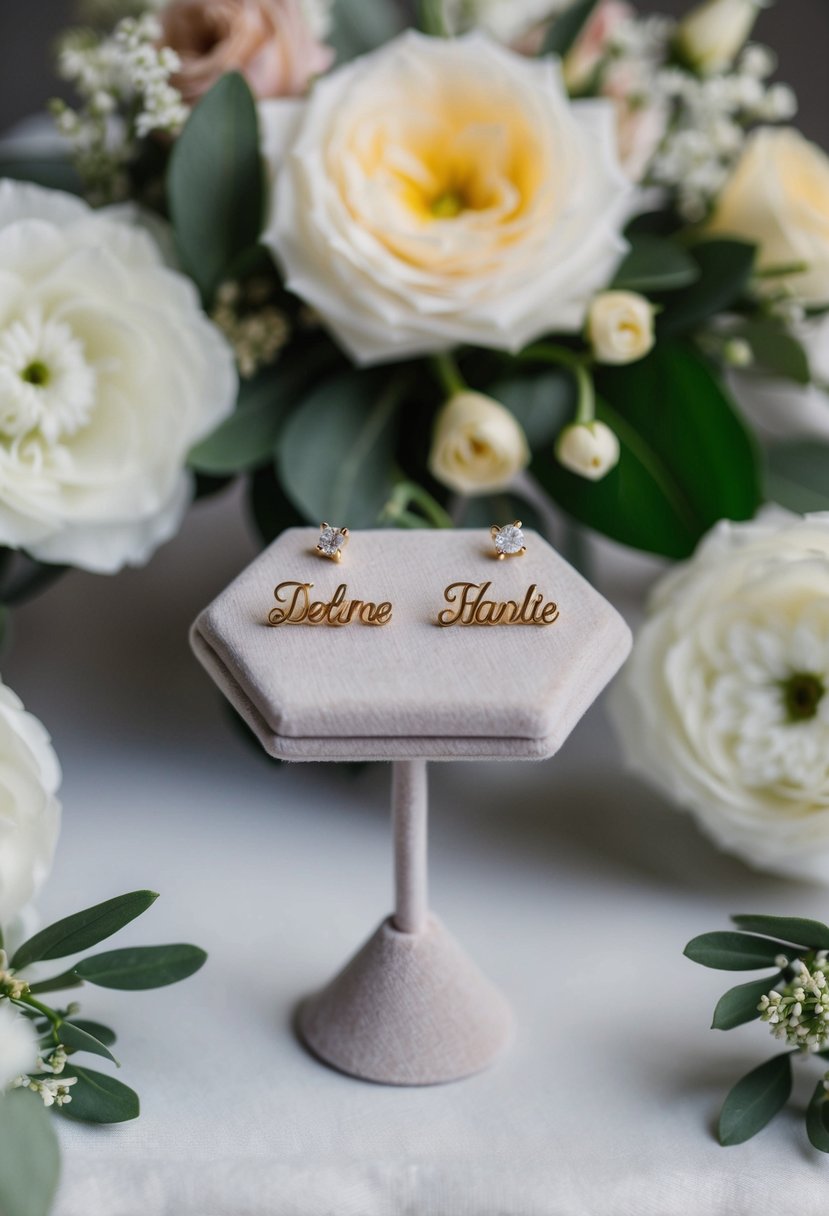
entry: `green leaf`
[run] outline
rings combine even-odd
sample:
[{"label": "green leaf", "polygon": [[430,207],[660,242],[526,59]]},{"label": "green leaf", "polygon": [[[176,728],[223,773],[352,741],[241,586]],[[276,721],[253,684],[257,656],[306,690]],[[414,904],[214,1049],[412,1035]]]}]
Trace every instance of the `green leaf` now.
[{"label": "green leaf", "polygon": [[83,982],[73,968],[58,975],[30,984],[30,990],[31,994],[45,993],[80,987]]},{"label": "green leaf", "polygon": [[60,1114],[74,1120],[106,1124],[127,1121],[138,1117],[140,1110],[139,1096],[129,1087],[109,1075],[74,1065],[65,1067],[62,1076],[78,1078],[77,1083],[71,1087],[71,1103],[60,1108]]},{"label": "green leaf", "polygon": [[[257,470],[249,480],[248,491],[248,505],[257,532],[263,544],[270,544],[285,528],[304,524],[308,521],[294,506],[286,496],[276,477],[275,467],[267,467]],[[261,750],[261,745],[257,740],[256,745]]]},{"label": "green leaf", "polygon": [[807,1109],[806,1118],[806,1125],[808,1137],[813,1147],[822,1152],[829,1153],[829,1093],[825,1090],[823,1080],[817,1082],[817,1084]]},{"label": "green leaf", "polygon": [[812,919],[788,916],[741,914],[731,918],[740,929],[748,932],[772,935],[788,942],[818,950],[829,949],[829,926]]},{"label": "green leaf", "polygon": [[524,529],[534,529],[544,535],[544,524],[536,509],[516,493],[501,492],[496,494],[469,497],[463,500],[458,527],[485,530],[487,543],[489,539],[489,528],[496,523],[500,525],[517,519],[521,519]]},{"label": "green leaf", "polygon": [[116,932],[149,908],[158,896],[155,892],[145,890],[132,892],[103,902],[61,920],[43,929],[19,947],[12,960],[12,967],[18,970],[35,962],[56,959],[90,948]]},{"label": "green leaf", "polygon": [[630,236],[631,249],[618,268],[612,286],[613,288],[640,292],[672,291],[685,287],[699,279],[701,269],[684,248],[676,242],[662,237],[646,234]]},{"label": "green leaf", "polygon": [[191,449],[187,463],[196,470],[214,475],[235,474],[265,463],[272,459],[278,436],[288,408],[308,381],[310,369],[307,360],[300,362],[278,362],[241,386],[235,411],[214,432]]},{"label": "green leaf", "polygon": [[338,64],[374,49],[393,38],[402,28],[401,15],[391,0],[335,0],[331,16],[331,30],[326,36],[325,42],[335,48]]},{"label": "green leaf", "polygon": [[561,429],[573,417],[576,407],[577,395],[574,378],[569,374],[563,371],[545,371],[533,376],[517,376],[501,379],[487,388],[487,394],[499,401],[511,411],[523,429],[532,450],[547,446],[551,446]]},{"label": "green leaf", "polygon": [[162,987],[188,978],[202,967],[207,957],[206,952],[195,946],[184,944],[171,944],[159,946],[134,947],[110,951],[81,961],[77,966],[78,973],[83,979],[102,987],[126,990],[139,990]]},{"label": "green leaf", "polygon": [[[793,511],[804,513],[829,509],[829,445],[812,439],[773,444],[766,452],[766,492],[769,499]],[[829,399],[826,410],[829,416]]]},{"label": "green leaf", "polygon": [[84,1030],[91,1035],[107,1046],[111,1047],[116,1041],[116,1033],[110,1028],[102,1024],[95,1021],[85,1019],[73,1018],[73,1025],[80,1029]]},{"label": "green leaf", "polygon": [[808,354],[803,346],[780,322],[769,319],[759,319],[745,322],[729,331],[729,335],[742,339],[749,344],[756,364],[777,376],[807,386],[812,378]]},{"label": "green leaf", "polygon": [[346,521],[351,528],[373,527],[391,492],[395,435],[395,415],[399,399],[400,381],[384,372],[351,371],[330,378],[315,388],[293,413],[283,429],[276,466],[286,494],[307,519]]},{"label": "green leaf", "polygon": [[178,253],[184,270],[195,280],[205,301],[209,301],[234,260],[257,242],[262,225],[264,201],[264,175],[260,156],[258,124],[255,102],[243,77],[235,72],[222,76],[192,111],[179,138],[175,141],[170,159],[167,182],[168,203]]},{"label": "green leaf", "polygon": [[69,1021],[64,1021],[57,1032],[64,1046],[74,1051],[84,1051],[104,1057],[117,1064],[119,1063],[106,1045],[87,1030]]},{"label": "green leaf", "polygon": [[696,265],[699,273],[696,281],[684,290],[671,293],[666,299],[664,310],[657,319],[657,333],[663,337],[684,333],[696,329],[709,318],[731,306],[745,291],[753,270],[757,247],[745,242],[721,239],[713,239],[698,243],[689,249],[689,253]]},{"label": "green leaf", "polygon": [[80,195],[83,191],[82,183],[72,162],[67,159],[56,157],[22,157],[8,156],[0,156],[0,177],[31,183]]},{"label": "green leaf", "polygon": [[57,1139],[50,1115],[39,1096],[27,1090],[19,1089],[0,1096],[0,1213],[4,1216],[48,1216],[56,1192],[60,1168],[60,1155]]},{"label": "green leaf", "polygon": [[758,1132],[778,1113],[790,1096],[792,1084],[790,1053],[774,1057],[749,1073],[736,1084],[727,1096],[720,1115],[718,1127],[719,1142],[724,1146],[731,1146],[745,1142]]},{"label": "green leaf", "polygon": [[757,1007],[761,997],[769,992],[782,977],[781,973],[776,976],[767,977],[734,987],[725,993],[720,999],[715,1009],[711,1028],[725,1031],[759,1018],[760,1012]]},{"label": "green leaf", "polygon": [[685,948],[684,953],[690,960],[707,967],[725,970],[748,970],[775,966],[775,958],[781,954],[787,955],[790,950],[784,943],[763,937],[732,931],[715,931],[695,937]]},{"label": "green leaf", "polygon": [[576,0],[559,16],[554,19],[542,45],[542,54],[556,54],[563,58],[573,46],[596,8],[600,0]]},{"label": "green leaf", "polygon": [[688,557],[703,534],[721,518],[750,519],[760,503],[759,469],[754,443],[706,361],[684,343],[664,342],[645,359],[620,369],[602,369],[596,377],[600,395],[596,415],[617,433],[622,451],[618,466],[599,482],[592,482],[567,471],[549,454],[538,455],[532,471],[558,505],[581,522],[621,543],[674,558]]}]

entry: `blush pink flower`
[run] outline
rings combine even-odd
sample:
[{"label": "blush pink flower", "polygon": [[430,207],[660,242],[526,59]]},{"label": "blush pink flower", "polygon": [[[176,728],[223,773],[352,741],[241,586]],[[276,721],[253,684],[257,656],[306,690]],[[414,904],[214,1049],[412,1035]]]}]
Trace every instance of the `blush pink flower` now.
[{"label": "blush pink flower", "polygon": [[588,87],[595,72],[607,54],[613,39],[620,26],[635,16],[635,10],[624,0],[601,0],[588,22],[565,59],[564,64],[565,81],[570,92],[575,94]]},{"label": "blush pink flower", "polygon": [[302,95],[314,76],[326,70],[334,59],[334,51],[319,41],[310,27],[300,0],[173,0],[159,14],[162,27],[162,43],[176,51],[181,60],[181,67],[171,81],[189,104],[195,102],[226,72],[236,70],[244,74],[254,94],[260,99]]}]

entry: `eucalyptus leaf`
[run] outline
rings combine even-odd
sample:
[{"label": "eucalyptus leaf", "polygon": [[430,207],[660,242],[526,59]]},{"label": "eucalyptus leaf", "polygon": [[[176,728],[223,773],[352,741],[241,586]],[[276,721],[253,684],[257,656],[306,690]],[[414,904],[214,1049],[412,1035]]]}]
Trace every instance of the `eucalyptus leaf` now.
[{"label": "eucalyptus leaf", "polygon": [[78,1078],[70,1090],[72,1102],[60,1108],[60,1113],[72,1120],[106,1124],[128,1121],[138,1117],[140,1110],[139,1096],[129,1087],[111,1076],[72,1064],[65,1067],[62,1076]]},{"label": "eucalyptus leaf", "polygon": [[792,1086],[791,1055],[787,1053],[773,1057],[745,1076],[736,1084],[727,1096],[719,1117],[718,1132],[720,1144],[730,1146],[745,1142],[765,1127],[784,1105],[790,1096]]},{"label": "eucalyptus leaf", "polygon": [[[829,445],[815,440],[798,440],[773,445],[766,451],[766,493],[768,498],[782,506],[799,513],[829,510]],[[829,418],[829,402],[827,402],[827,415]]]},{"label": "eucalyptus leaf", "polygon": [[186,944],[171,944],[159,946],[131,947],[111,951],[85,959],[78,963],[76,970],[82,978],[98,986],[124,990],[141,990],[161,987],[186,979],[202,967],[207,957],[206,952],[198,947]]},{"label": "eucalyptus leaf", "polygon": [[766,994],[784,977],[780,972],[778,975],[764,978],[736,986],[727,991],[720,999],[715,1009],[711,1029],[728,1030],[747,1023],[760,1017],[758,1006],[761,997]]},{"label": "eucalyptus leaf", "polygon": [[83,982],[73,968],[55,976],[39,981],[30,983],[30,992],[34,995],[79,987]]},{"label": "eucalyptus leaf", "polygon": [[630,237],[630,250],[618,268],[612,284],[613,288],[645,293],[676,290],[694,283],[700,276],[700,268],[687,251],[677,242],[650,234],[635,234]]},{"label": "eucalyptus leaf", "polygon": [[829,1094],[824,1087],[824,1083],[821,1079],[817,1084],[807,1109],[806,1118],[806,1125],[808,1137],[813,1147],[824,1153],[829,1153]]},{"label": "eucalyptus leaf", "polygon": [[749,344],[755,363],[777,376],[805,386],[812,381],[809,357],[804,347],[785,327],[783,323],[770,319],[758,319],[744,322],[733,330],[733,336],[741,338]]},{"label": "eucalyptus leaf", "polygon": [[576,410],[577,394],[574,378],[567,371],[545,370],[538,374],[509,377],[496,382],[487,388],[487,394],[500,402],[509,409],[521,426],[532,450],[552,445],[563,426],[571,420]]},{"label": "eucalyptus leaf", "polygon": [[30,157],[4,155],[0,147],[0,178],[7,178],[24,182],[29,182],[45,187],[80,195],[83,191],[82,183],[72,162],[65,158],[44,156]]},{"label": "eucalyptus leaf", "polygon": [[11,966],[18,970],[35,962],[56,959],[90,948],[116,932],[149,908],[158,896],[155,892],[144,890],[122,895],[93,906],[46,927],[20,946],[12,959]]},{"label": "eucalyptus leaf", "polygon": [[86,1029],[69,1021],[63,1021],[59,1029],[58,1033],[62,1043],[72,1051],[84,1051],[101,1056],[120,1066],[118,1062],[105,1043],[101,1041]]},{"label": "eucalyptus leaf", "polygon": [[40,1097],[28,1090],[18,1089],[0,1095],[0,1213],[4,1216],[48,1216],[56,1192],[60,1168],[60,1156],[57,1138],[50,1116]]},{"label": "eucalyptus leaf", "polygon": [[812,919],[797,917],[754,914],[739,914],[731,918],[740,929],[748,932],[773,935],[791,943],[818,950],[829,949],[829,926]]},{"label": "eucalyptus leaf", "polygon": [[399,7],[391,0],[334,0],[331,16],[331,28],[325,39],[327,43],[335,48],[339,63],[349,60],[372,50],[387,42],[400,32],[403,24]]},{"label": "eucalyptus leaf", "polygon": [[393,460],[395,441],[395,416],[399,398],[400,381],[386,371],[351,371],[331,377],[315,387],[294,411],[283,429],[277,456],[277,471],[286,494],[308,520],[345,520],[352,529],[374,526],[393,488]]},{"label": "eucalyptus leaf", "polygon": [[748,970],[775,966],[775,958],[781,954],[787,955],[791,948],[782,942],[745,933],[725,930],[711,932],[695,937],[685,948],[684,953],[690,960],[707,967],[724,970]]},{"label": "eucalyptus leaf", "polygon": [[599,0],[574,0],[567,9],[554,18],[542,45],[542,54],[556,54],[563,58],[573,46],[598,5]]},{"label": "eucalyptus leaf", "polygon": [[484,547],[487,553],[491,552],[489,529],[494,523],[500,525],[520,519],[525,529],[533,529],[544,535],[544,523],[534,506],[522,498],[518,493],[502,492],[494,494],[470,497],[462,500],[459,521],[459,527],[484,530],[486,537],[486,543]]},{"label": "eucalyptus leaf", "polygon": [[258,534],[263,544],[270,544],[286,527],[305,525],[307,521],[286,496],[276,477],[275,467],[267,466],[256,471],[248,482],[248,507]]},{"label": "eucalyptus leaf", "polygon": [[242,75],[236,72],[222,76],[193,109],[171,152],[167,180],[167,193],[176,246],[182,267],[196,281],[204,300],[208,303],[232,264],[246,250],[257,243],[262,226],[264,203],[264,174],[260,154],[258,122],[255,102]]},{"label": "eucalyptus leaf", "polygon": [[665,298],[663,310],[657,319],[657,332],[662,338],[693,331],[711,317],[722,312],[737,301],[747,288],[754,266],[757,247],[746,242],[722,239],[710,239],[691,246],[689,253],[698,270],[697,280],[684,290],[672,292]]}]

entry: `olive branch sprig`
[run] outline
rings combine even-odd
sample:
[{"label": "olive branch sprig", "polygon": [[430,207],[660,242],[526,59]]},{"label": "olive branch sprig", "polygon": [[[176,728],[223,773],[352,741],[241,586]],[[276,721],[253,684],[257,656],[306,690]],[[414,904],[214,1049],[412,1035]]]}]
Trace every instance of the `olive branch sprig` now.
[{"label": "olive branch sprig", "polygon": [[[733,971],[774,968],[776,972],[730,989],[720,999],[713,1014],[712,1029],[729,1030],[754,1020],[766,1021],[774,1037],[785,1042],[790,1050],[772,1057],[741,1078],[727,1094],[718,1121],[718,1139],[724,1147],[746,1142],[770,1122],[788,1101],[792,1087],[792,1056],[808,1054],[829,1061],[829,926],[817,921],[799,917],[759,915],[740,915],[732,917],[738,931],[715,931],[695,937],[683,950],[688,959],[707,967]],[[817,1082],[805,1116],[807,1136],[814,1148],[829,1154],[829,1072]]]}]

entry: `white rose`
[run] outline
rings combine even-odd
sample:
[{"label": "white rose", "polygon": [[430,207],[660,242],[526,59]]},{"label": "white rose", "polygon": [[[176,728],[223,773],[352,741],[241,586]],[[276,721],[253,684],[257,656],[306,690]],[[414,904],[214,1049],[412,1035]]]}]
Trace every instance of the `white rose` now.
[{"label": "white rose", "polygon": [[0,1095],[19,1075],[34,1071],[38,1055],[38,1040],[31,1021],[25,1017],[6,999],[0,999]]},{"label": "white rose", "polygon": [[677,30],[677,44],[684,58],[700,71],[707,74],[719,72],[729,68],[749,37],[762,4],[761,0],[706,0],[682,20]]},{"label": "white rose", "polygon": [[791,275],[769,279],[768,284],[774,291],[786,286],[800,301],[819,306],[829,303],[829,157],[818,147],[808,141],[794,128],[760,128],[751,136],[719,199],[708,229],[709,233],[733,236],[757,243],[759,247],[758,269],[763,270],[803,264],[804,269]]},{"label": "white rose", "polygon": [[772,440],[819,439],[829,442],[829,390],[820,386],[829,386],[829,315],[804,322],[796,331],[796,336],[803,344],[808,355],[813,379],[809,385],[801,386],[790,381],[776,378],[761,371],[732,372],[729,376],[729,383],[735,399],[755,430]]},{"label": "white rose", "polygon": [[612,715],[631,763],[679,804],[693,811],[704,828],[720,845],[764,869],[829,881],[829,513],[803,517],[770,509],[751,524],[720,523],[702,542],[693,558],[665,576],[655,588],[649,616],[636,641],[633,655],[611,697]]},{"label": "white rose", "polygon": [[613,106],[604,100],[570,104],[554,60],[530,61],[475,33],[459,39],[431,39],[410,31],[372,54],[340,68],[318,81],[308,102],[273,101],[261,105],[266,153],[279,170],[265,238],[285,270],[288,286],[314,307],[358,363],[370,363],[443,350],[464,342],[514,351],[549,329],[576,331],[582,326],[589,297],[609,278],[625,245],[619,233],[629,188],[616,158]]},{"label": "white rose", "polygon": [[530,453],[524,432],[510,411],[498,402],[478,392],[462,391],[451,397],[437,418],[429,461],[431,475],[450,489],[463,494],[482,494],[504,489],[529,462]]},{"label": "white rose", "polygon": [[654,308],[645,297],[631,291],[608,291],[599,294],[591,304],[588,315],[587,334],[597,361],[607,364],[621,365],[642,359],[654,346]]},{"label": "white rose", "polygon": [[603,421],[576,422],[563,428],[556,442],[555,451],[558,461],[570,471],[589,480],[597,481],[601,479],[618,464],[620,457],[620,445],[616,434]]},{"label": "white rose", "polygon": [[7,929],[18,914],[35,897],[50,869],[60,826],[60,804],[56,796],[61,776],[59,764],[47,733],[37,718],[25,711],[18,697],[6,686],[0,683],[0,852],[0,929]]},{"label": "white rose", "polygon": [[8,180],[0,185],[0,544],[24,548],[43,561],[64,562],[99,572],[112,572],[127,563],[141,563],[177,530],[191,495],[191,479],[184,467],[188,449],[228,414],[235,400],[236,377],[228,344],[202,313],[192,282],[164,266],[157,244],[146,231],[104,211],[95,212],[74,196]]}]

